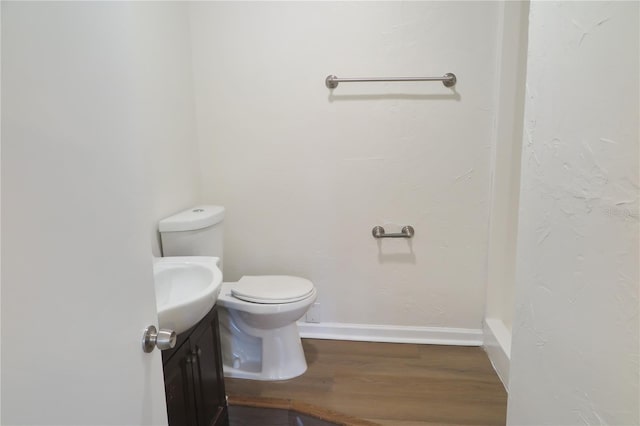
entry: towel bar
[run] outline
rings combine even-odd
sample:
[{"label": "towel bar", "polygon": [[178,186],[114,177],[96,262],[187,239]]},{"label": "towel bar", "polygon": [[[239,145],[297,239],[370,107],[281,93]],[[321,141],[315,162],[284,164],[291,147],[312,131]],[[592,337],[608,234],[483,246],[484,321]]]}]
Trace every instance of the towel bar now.
[{"label": "towel bar", "polygon": [[441,77],[383,77],[379,78],[375,77],[355,78],[340,78],[334,75],[330,75],[326,77],[325,82],[326,87],[330,89],[336,88],[340,82],[382,82],[415,81],[441,81],[445,87],[451,87],[455,85],[457,81],[457,77],[452,73],[448,73]]}]

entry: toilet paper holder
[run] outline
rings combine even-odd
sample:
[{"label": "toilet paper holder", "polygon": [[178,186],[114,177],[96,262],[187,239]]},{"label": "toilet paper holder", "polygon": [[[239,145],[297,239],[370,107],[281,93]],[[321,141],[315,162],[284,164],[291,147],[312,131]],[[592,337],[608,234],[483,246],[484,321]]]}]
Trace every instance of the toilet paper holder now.
[{"label": "toilet paper holder", "polygon": [[373,237],[377,239],[384,238],[411,238],[415,235],[415,231],[413,227],[409,225],[401,227],[401,233],[386,233],[384,228],[381,226],[376,226],[372,229],[372,233]]}]

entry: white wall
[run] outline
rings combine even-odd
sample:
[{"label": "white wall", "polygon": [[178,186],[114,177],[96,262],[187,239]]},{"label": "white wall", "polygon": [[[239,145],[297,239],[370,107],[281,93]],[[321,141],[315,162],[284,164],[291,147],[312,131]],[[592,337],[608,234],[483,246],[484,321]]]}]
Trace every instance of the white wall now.
[{"label": "white wall", "polygon": [[161,253],[157,222],[161,219],[199,203],[201,194],[200,178],[195,129],[195,106],[193,93],[193,75],[191,67],[191,44],[187,3],[173,2],[150,2],[137,5],[139,11],[149,18],[140,21],[136,32],[140,43],[139,90],[144,91],[145,106],[153,117],[143,128],[147,152],[148,183],[151,191],[152,213],[150,228],[153,254],[159,257]]},{"label": "white wall", "polygon": [[[349,324],[481,328],[484,305],[490,177],[490,149],[495,108],[494,91],[498,3],[488,2],[219,2],[193,4],[191,10],[198,134],[204,201],[226,206],[225,279],[236,280],[245,274],[294,274],[310,278],[318,288],[322,322]],[[453,91],[438,83],[342,84],[331,93],[324,85],[325,76],[387,76],[438,75],[454,71],[459,82]],[[405,223],[415,226],[415,239],[376,242],[370,234],[374,225],[385,225],[388,232],[397,232]]]},{"label": "white wall", "polygon": [[[2,199],[1,195],[2,179],[1,180],[2,173],[1,138],[2,120],[0,119],[0,241],[1,243],[2,237],[2,229],[1,225],[2,213]],[[1,287],[1,279],[2,275],[1,268],[2,251],[1,247],[2,247],[0,242],[0,330],[1,331],[2,308]],[[2,372],[0,367],[0,422],[2,417],[2,392],[1,394]],[[1,84],[2,78],[1,65],[0,67],[0,118],[2,112],[1,102],[2,86]],[[2,32],[0,27],[0,61],[2,57]],[[2,365],[2,352],[1,337],[0,340],[0,366]],[[2,21],[2,8],[0,5],[0,25]]]},{"label": "white wall", "polygon": [[527,87],[517,263],[516,311],[514,320],[508,422],[513,425],[582,424],[640,425],[638,384],[639,380],[639,231],[638,227],[639,165],[639,49],[640,7],[637,2],[531,2]]},{"label": "white wall", "polygon": [[500,32],[497,37],[500,51],[496,76],[497,103],[498,111],[495,124],[495,136],[493,149],[491,205],[488,250],[485,331],[484,345],[492,362],[503,382],[507,385],[508,377],[514,303],[513,292],[515,285],[515,273],[520,167],[524,105],[524,94],[526,67],[529,1],[513,1],[501,3]]}]

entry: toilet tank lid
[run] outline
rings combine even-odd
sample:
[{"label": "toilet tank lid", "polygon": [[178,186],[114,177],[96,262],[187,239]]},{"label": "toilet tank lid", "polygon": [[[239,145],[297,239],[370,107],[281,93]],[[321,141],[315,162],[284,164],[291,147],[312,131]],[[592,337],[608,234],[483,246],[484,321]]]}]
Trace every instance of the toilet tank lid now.
[{"label": "toilet tank lid", "polygon": [[214,225],[222,221],[224,217],[224,207],[211,205],[203,205],[190,208],[159,221],[159,232],[170,232],[189,231],[201,229]]}]

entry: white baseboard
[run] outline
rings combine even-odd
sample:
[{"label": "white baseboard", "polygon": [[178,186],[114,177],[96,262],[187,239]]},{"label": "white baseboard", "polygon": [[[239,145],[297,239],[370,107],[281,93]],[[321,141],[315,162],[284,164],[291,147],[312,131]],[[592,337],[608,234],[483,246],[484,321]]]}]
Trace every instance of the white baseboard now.
[{"label": "white baseboard", "polygon": [[484,342],[483,346],[496,372],[500,378],[508,393],[510,359],[511,343],[511,333],[502,321],[498,319],[487,318],[484,322],[483,333],[484,331]]},{"label": "white baseboard", "polygon": [[483,334],[481,329],[466,329],[442,327],[423,327],[401,326],[359,324],[335,323],[309,323],[301,321],[298,326],[301,337],[305,338],[362,341],[396,343],[430,344],[467,346],[483,346]]}]

